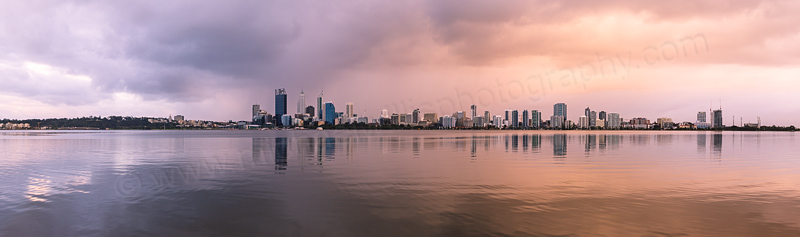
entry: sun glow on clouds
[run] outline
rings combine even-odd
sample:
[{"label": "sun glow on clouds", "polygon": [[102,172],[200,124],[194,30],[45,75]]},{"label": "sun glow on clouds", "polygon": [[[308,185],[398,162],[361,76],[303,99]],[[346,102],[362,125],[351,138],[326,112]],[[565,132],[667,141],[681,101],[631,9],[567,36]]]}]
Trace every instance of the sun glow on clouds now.
[{"label": "sun glow on clouds", "polygon": [[582,114],[584,108],[619,112],[624,117],[642,116],[647,117],[669,116],[678,121],[688,121],[711,100],[729,101],[726,114],[777,119],[776,124],[795,124],[800,105],[789,104],[769,112],[764,105],[776,101],[796,101],[800,96],[790,92],[798,86],[800,55],[800,24],[800,4],[795,1],[703,1],[681,0],[670,2],[642,1],[511,1],[489,2],[474,0],[455,1],[417,0],[397,2],[367,1],[351,2],[304,0],[277,3],[269,1],[230,1],[225,4],[177,0],[163,6],[149,1],[75,3],[45,0],[37,6],[11,2],[0,9],[0,67],[2,80],[0,114],[15,118],[108,115],[164,116],[180,113],[197,119],[236,120],[249,118],[249,106],[255,103],[272,112],[272,90],[286,87],[291,105],[301,90],[305,90],[308,104],[321,89],[338,106],[347,101],[355,102],[357,109],[374,118],[381,109],[402,113],[418,108],[442,114],[469,109],[469,103],[452,103],[473,96],[481,109],[497,113],[507,109],[536,109],[551,115],[553,103],[568,102],[571,114]]}]

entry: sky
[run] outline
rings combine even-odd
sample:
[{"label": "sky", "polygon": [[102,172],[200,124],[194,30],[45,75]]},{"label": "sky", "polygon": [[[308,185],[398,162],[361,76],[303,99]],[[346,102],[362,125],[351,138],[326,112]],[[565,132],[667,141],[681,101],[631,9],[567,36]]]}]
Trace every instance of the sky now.
[{"label": "sky", "polygon": [[274,114],[274,89],[287,88],[289,111],[295,111],[300,91],[306,92],[306,105],[315,105],[316,97],[324,91],[324,101],[333,101],[338,110],[344,110],[345,102],[353,102],[356,113],[376,118],[382,108],[394,113],[409,113],[416,108],[441,115],[468,110],[473,103],[480,110],[500,115],[505,109],[538,110],[550,117],[555,103],[568,103],[568,119],[576,121],[587,106],[596,111],[617,112],[625,119],[670,117],[677,122],[695,120],[697,112],[722,107],[725,125],[753,122],[760,117],[764,125],[800,125],[800,23],[800,1],[694,0],[656,1],[611,0],[540,1],[416,0],[401,1],[321,0],[254,1],[238,0],[216,1],[63,1],[31,0],[27,1],[3,1],[0,16],[0,118],[18,119],[124,115],[163,117],[180,114],[189,119],[224,121],[249,120],[253,103]]}]

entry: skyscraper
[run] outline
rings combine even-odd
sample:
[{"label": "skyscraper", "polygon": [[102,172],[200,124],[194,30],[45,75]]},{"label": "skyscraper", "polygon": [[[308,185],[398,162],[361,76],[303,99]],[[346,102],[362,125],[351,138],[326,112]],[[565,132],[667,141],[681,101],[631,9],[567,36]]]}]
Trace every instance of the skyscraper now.
[{"label": "skyscraper", "polygon": [[256,117],[258,114],[260,110],[260,105],[254,104],[252,107],[252,117]]},{"label": "skyscraper", "polygon": [[554,123],[554,121],[552,121],[552,116],[551,119],[551,127],[552,125],[552,124],[563,125],[566,121],[567,117],[567,105],[564,103],[558,103],[554,105],[554,116],[561,116],[557,118],[561,119],[562,120],[558,122],[560,123]]},{"label": "skyscraper", "polygon": [[584,115],[585,116],[580,116],[578,121],[578,125],[577,125],[579,129],[588,129],[590,124],[589,123],[588,117]]},{"label": "skyscraper", "polygon": [[523,110],[522,113],[522,127],[524,128],[528,128],[530,125],[529,114],[528,110]]},{"label": "skyscraper", "polygon": [[[279,118],[281,118],[283,114],[287,114],[287,97],[286,90],[283,88],[279,89],[275,89],[275,116]],[[282,126],[281,119],[279,119],[276,121],[278,122],[277,126]]]},{"label": "skyscraper", "polygon": [[324,110],[323,97],[323,93],[322,90],[318,98],[317,99],[317,108],[316,106],[317,112],[317,118],[324,121],[325,120],[324,115],[325,117]]},{"label": "skyscraper", "polygon": [[697,121],[698,123],[702,123],[707,122],[707,113],[702,111],[697,113]]},{"label": "skyscraper", "polygon": [[519,116],[519,114],[517,110],[513,110],[512,109],[511,116],[509,123],[510,123],[510,127],[518,127],[519,125],[519,120],[518,122]]},{"label": "skyscraper", "polygon": [[713,128],[724,128],[722,116],[722,112],[721,107],[719,110],[715,110],[712,112],[713,122]]},{"label": "skyscraper", "polygon": [[471,105],[471,118],[473,118],[477,116],[476,105]]},{"label": "skyscraper", "polygon": [[297,104],[297,114],[301,114],[305,112],[306,106],[305,99],[305,95],[303,91],[301,90]]},{"label": "skyscraper", "polygon": [[541,123],[542,119],[541,114],[542,113],[537,110],[531,110],[531,127],[537,129],[541,127]]},{"label": "skyscraper", "polygon": [[416,124],[418,124],[421,120],[421,113],[419,109],[417,107],[412,113],[412,119],[411,123]]},{"label": "skyscraper", "polygon": [[489,122],[490,124],[492,117],[491,119],[489,111],[485,111],[484,114],[484,124],[481,126],[485,126],[484,127],[488,125]]},{"label": "skyscraper", "polygon": [[619,129],[621,126],[621,119],[618,113],[608,113],[607,116],[607,125],[608,123],[607,129]]},{"label": "skyscraper", "polygon": [[336,117],[335,107],[333,103],[334,102],[326,102],[324,106],[325,106],[324,111],[325,113],[324,118],[326,122],[327,123],[328,123],[334,126]]},{"label": "skyscraper", "polygon": [[346,105],[346,110],[344,115],[344,119],[342,120],[346,121],[353,117],[354,115],[354,104],[351,102],[347,102]]},{"label": "skyscraper", "polygon": [[602,120],[606,120],[607,113],[604,111],[603,111],[599,112],[599,114],[598,119]]}]

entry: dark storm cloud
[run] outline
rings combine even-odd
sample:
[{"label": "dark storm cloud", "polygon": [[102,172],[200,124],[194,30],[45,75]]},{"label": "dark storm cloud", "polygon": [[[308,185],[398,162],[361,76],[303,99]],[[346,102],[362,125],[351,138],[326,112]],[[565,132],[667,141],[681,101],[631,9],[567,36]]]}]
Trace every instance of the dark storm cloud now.
[{"label": "dark storm cloud", "polygon": [[[410,15],[397,8],[405,4],[361,2],[343,2],[336,4],[323,1],[235,1],[213,2],[179,1],[162,2],[152,1],[124,2],[81,1],[71,2],[54,2],[41,1],[30,3],[16,3],[4,11],[3,34],[9,36],[1,46],[6,55],[19,55],[16,60],[29,61],[48,65],[92,78],[92,87],[85,89],[105,93],[125,91],[142,95],[146,99],[194,100],[212,95],[215,88],[242,87],[269,87],[325,83],[338,71],[359,63],[369,56],[372,47],[397,34],[409,33],[402,24],[409,22]],[[24,95],[32,92],[16,91]]]},{"label": "dark storm cloud", "polygon": [[[680,62],[707,64],[714,63],[786,65],[797,62],[800,54],[791,37],[798,32],[796,5],[793,1],[641,1],[623,0],[601,1],[477,1],[414,0],[410,1],[247,1],[65,1],[34,0],[3,3],[0,12],[0,75],[9,85],[0,88],[3,93],[55,104],[85,105],[111,98],[117,92],[136,94],[147,100],[164,100],[168,102],[201,102],[208,99],[233,103],[257,97],[253,103],[263,103],[273,89],[286,87],[293,96],[302,88],[308,92],[322,88],[335,88],[338,84],[371,82],[374,89],[357,92],[371,96],[412,97],[418,100],[435,100],[432,95],[410,96],[414,93],[391,93],[403,90],[413,91],[416,84],[448,88],[465,69],[496,67],[498,72],[526,57],[539,57],[554,67],[573,66],[600,55],[615,55],[680,37],[701,33],[706,34],[714,53]],[[27,62],[49,66],[55,74],[31,74]],[[376,112],[385,101],[363,106]],[[486,84],[475,78],[474,88],[462,88],[466,91]],[[69,75],[90,77],[89,83]],[[336,91],[340,96],[353,91]]]}]

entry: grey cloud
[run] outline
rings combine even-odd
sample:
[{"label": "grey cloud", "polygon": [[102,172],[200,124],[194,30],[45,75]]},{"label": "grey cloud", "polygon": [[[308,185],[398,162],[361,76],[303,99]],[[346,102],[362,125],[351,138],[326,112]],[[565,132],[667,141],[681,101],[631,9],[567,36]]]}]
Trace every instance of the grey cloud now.
[{"label": "grey cloud", "polygon": [[[619,12],[646,13],[651,21],[680,22],[701,18],[741,14],[762,14],[776,27],[753,29],[744,37],[716,47],[737,48],[742,45],[757,45],[767,39],[796,31],[795,17],[787,16],[793,7],[783,7],[785,1],[695,1],[649,2],[622,0],[604,1],[455,1],[433,0],[383,2],[375,1],[247,1],[61,1],[33,0],[8,3],[0,11],[0,61],[29,61],[56,66],[73,74],[90,76],[93,80],[90,89],[77,93],[93,95],[78,99],[70,98],[70,93],[26,87],[10,87],[3,90],[51,103],[89,104],[108,97],[111,93],[124,91],[141,95],[145,100],[196,101],[216,96],[228,89],[248,88],[263,96],[276,87],[315,89],[343,81],[349,71],[374,70],[375,65],[388,68],[387,73],[426,63],[436,63],[452,59],[430,59],[429,51],[446,52],[447,56],[462,60],[451,64],[485,65],[493,60],[520,56],[539,55],[557,58],[573,55],[595,55],[596,50],[615,50],[592,46],[582,47],[575,42],[584,43],[593,36],[584,32],[555,33],[546,31],[586,15]],[[527,26],[537,33],[515,38],[513,32]],[[737,60],[737,50],[717,54],[727,60]],[[649,35],[619,35],[620,41]],[[16,71],[3,69],[0,76],[10,78]]]}]

